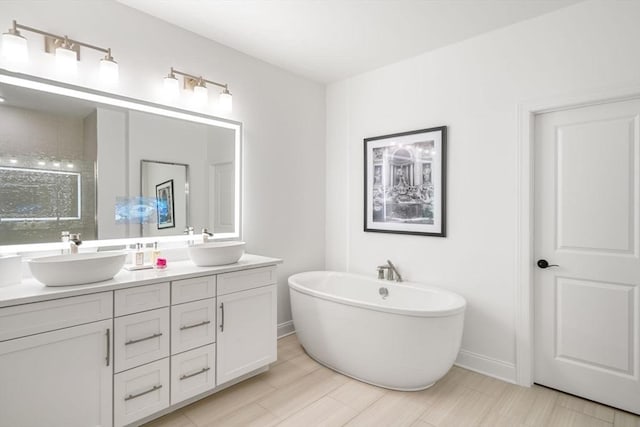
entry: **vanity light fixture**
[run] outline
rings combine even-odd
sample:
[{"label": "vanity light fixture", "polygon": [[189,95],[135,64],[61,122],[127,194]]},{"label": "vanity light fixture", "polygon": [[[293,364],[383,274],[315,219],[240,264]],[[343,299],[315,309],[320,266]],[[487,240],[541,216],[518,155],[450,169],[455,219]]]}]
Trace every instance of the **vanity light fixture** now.
[{"label": "vanity light fixture", "polygon": [[232,96],[228,88],[228,84],[219,83],[214,81],[208,80],[202,77],[176,70],[171,66],[170,73],[164,79],[164,86],[166,95],[176,97],[179,93],[179,83],[176,75],[181,75],[184,79],[183,87],[188,90],[192,90],[195,103],[202,105],[208,103],[208,95],[207,84],[215,85],[223,89],[219,96],[219,106],[222,111],[227,112],[231,112],[232,108]]},{"label": "vanity light fixture", "polygon": [[15,63],[23,63],[28,61],[28,51],[26,38],[22,36],[20,30],[31,32],[44,36],[45,50],[48,53],[55,53],[56,57],[56,63],[61,71],[67,74],[77,74],[77,63],[80,58],[80,48],[83,47],[95,50],[104,53],[105,57],[100,61],[99,70],[100,77],[104,84],[112,85],[118,82],[118,64],[113,58],[110,48],[103,48],[63,36],[58,35],[20,24],[13,20],[12,26],[6,33],[2,34],[2,56],[8,60]]}]

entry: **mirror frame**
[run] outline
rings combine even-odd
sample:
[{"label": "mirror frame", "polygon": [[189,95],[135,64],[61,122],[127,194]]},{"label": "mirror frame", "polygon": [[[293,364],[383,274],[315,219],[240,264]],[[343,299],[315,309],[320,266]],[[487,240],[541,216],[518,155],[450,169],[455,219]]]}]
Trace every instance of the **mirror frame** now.
[{"label": "mirror frame", "polygon": [[[234,130],[235,134],[234,149],[234,160],[236,167],[234,172],[236,196],[234,210],[235,231],[231,233],[222,233],[214,234],[213,240],[240,240],[242,236],[242,201],[243,195],[242,166],[243,152],[242,148],[243,134],[243,126],[240,122],[132,98],[84,87],[15,72],[0,68],[0,83],[83,100],[118,108],[131,110],[208,125],[216,126]],[[102,246],[127,245],[135,243],[171,242],[193,240],[193,236],[188,236],[181,234],[172,236],[140,237],[83,241],[83,247],[98,247]],[[62,242],[48,242],[13,245],[0,245],[0,253],[11,253],[54,250],[62,248]]]}]

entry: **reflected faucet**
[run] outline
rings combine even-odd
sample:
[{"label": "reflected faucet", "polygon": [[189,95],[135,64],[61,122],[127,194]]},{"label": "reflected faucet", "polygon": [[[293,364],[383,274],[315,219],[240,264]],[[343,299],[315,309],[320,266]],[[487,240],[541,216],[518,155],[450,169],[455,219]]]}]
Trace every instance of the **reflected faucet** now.
[{"label": "reflected faucet", "polygon": [[82,243],[81,238],[81,234],[79,233],[75,233],[77,234],[69,234],[70,253],[73,254],[77,254],[78,252],[78,248]]},{"label": "reflected faucet", "polygon": [[207,228],[203,228],[202,231],[202,233],[203,243],[207,243],[213,235],[213,233],[209,232]]},{"label": "reflected faucet", "polygon": [[382,265],[377,267],[378,275],[378,279],[383,280],[385,279],[384,272],[387,271],[386,280],[392,281],[394,280],[398,282],[402,282],[403,281],[402,277],[398,271],[393,263],[389,260],[387,260],[387,265]]},{"label": "reflected faucet", "polygon": [[[194,234],[194,227],[190,226],[189,226],[185,228],[184,233],[190,236],[193,236]],[[187,242],[188,246],[192,246],[195,243],[192,237]]]}]

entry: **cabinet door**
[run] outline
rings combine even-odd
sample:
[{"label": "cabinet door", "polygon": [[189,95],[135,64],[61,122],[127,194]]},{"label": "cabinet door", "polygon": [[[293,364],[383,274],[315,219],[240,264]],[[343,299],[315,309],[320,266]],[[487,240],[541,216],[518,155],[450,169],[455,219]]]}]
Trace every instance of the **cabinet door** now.
[{"label": "cabinet door", "polygon": [[276,286],[272,285],[255,289],[229,294],[218,298],[218,323],[217,356],[218,367],[217,376],[217,384],[224,383],[275,361],[277,357],[276,340]]},{"label": "cabinet door", "polygon": [[0,424],[8,426],[63,426],[67,427],[112,426],[112,367],[111,342],[112,320],[101,321],[12,340],[0,343]]}]

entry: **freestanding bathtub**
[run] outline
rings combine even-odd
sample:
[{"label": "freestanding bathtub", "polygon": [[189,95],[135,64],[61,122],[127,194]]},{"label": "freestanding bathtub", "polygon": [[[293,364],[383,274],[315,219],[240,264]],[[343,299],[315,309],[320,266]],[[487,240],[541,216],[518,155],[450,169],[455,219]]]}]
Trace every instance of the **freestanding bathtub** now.
[{"label": "freestanding bathtub", "polygon": [[[447,373],[456,358],[460,347],[466,301],[460,295],[432,286],[409,282],[401,283],[375,279],[353,274],[324,271],[316,271],[296,274],[288,278],[294,326],[299,340],[305,350],[313,359],[334,370],[364,382],[394,390],[413,391],[428,388]],[[389,295],[383,298],[379,288],[386,288]]]}]

